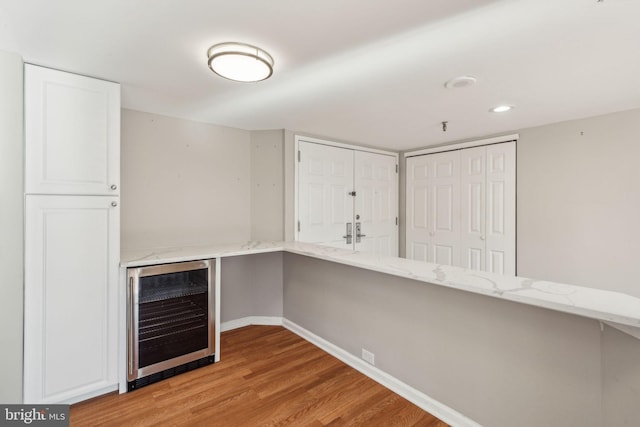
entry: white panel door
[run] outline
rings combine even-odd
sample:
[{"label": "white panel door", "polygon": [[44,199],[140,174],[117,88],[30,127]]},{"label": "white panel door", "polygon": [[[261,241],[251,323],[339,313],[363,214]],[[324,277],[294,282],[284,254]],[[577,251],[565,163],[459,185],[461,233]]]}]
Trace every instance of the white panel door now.
[{"label": "white panel door", "polygon": [[462,225],[461,238],[462,266],[471,269],[514,275],[515,269],[515,142],[498,144],[461,150],[461,207]]},{"label": "white panel door", "polygon": [[[354,232],[355,238],[355,250],[391,256],[398,256],[397,229],[397,186],[396,157],[367,152],[355,151],[355,187],[356,191],[355,204]],[[364,237],[358,238],[358,228]]]},{"label": "white panel door", "polygon": [[26,197],[25,240],[24,398],[25,403],[69,403],[110,389],[114,390],[117,385],[119,217],[116,197],[92,196],[38,196],[30,195]]},{"label": "white panel door", "polygon": [[448,265],[460,265],[460,250],[459,243],[460,233],[459,156],[459,152],[446,152],[433,155],[431,161],[431,170],[433,174],[429,184],[430,195],[431,239],[431,247],[432,251],[431,262]]},{"label": "white panel door", "polygon": [[347,234],[347,226],[353,227],[354,210],[353,183],[354,163],[352,150],[336,147],[300,141],[298,146],[299,152],[298,175],[298,219],[299,223],[298,236],[298,241],[318,243],[343,248],[353,248],[353,240],[342,237]]},{"label": "white panel door", "polygon": [[485,201],[486,175],[486,146],[460,150],[460,155],[461,227],[460,242],[461,262],[460,266],[475,270],[486,270],[486,240],[485,235],[486,205]]},{"label": "white panel door", "polygon": [[78,194],[119,195],[120,88],[119,84],[27,64],[25,68],[25,154],[29,164],[26,169],[25,182],[26,194]]},{"label": "white panel door", "polygon": [[485,232],[486,246],[486,271],[502,274],[515,275],[516,271],[516,223],[516,151],[515,142],[497,144],[486,147],[486,169],[487,173],[486,188],[486,228]]},{"label": "white panel door", "polygon": [[459,265],[460,255],[459,239],[460,233],[459,152],[453,151],[426,156],[411,157],[407,159],[407,227],[406,250],[408,258],[441,264],[452,265]]},{"label": "white panel door", "polygon": [[430,254],[431,234],[429,212],[429,202],[430,198],[429,193],[430,161],[428,156],[417,156],[406,159],[406,249],[406,258],[427,262],[430,262]]}]

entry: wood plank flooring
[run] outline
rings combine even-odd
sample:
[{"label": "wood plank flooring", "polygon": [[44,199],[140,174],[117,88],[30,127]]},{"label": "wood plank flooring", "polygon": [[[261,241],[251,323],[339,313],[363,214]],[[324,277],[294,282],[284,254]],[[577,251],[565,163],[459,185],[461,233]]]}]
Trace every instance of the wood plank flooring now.
[{"label": "wood plank flooring", "polygon": [[284,328],[277,326],[251,326],[222,333],[221,342],[222,357],[220,362],[142,388],[122,395],[114,393],[71,406],[70,426],[222,426],[226,427],[245,426],[414,426],[447,427],[443,422]]}]

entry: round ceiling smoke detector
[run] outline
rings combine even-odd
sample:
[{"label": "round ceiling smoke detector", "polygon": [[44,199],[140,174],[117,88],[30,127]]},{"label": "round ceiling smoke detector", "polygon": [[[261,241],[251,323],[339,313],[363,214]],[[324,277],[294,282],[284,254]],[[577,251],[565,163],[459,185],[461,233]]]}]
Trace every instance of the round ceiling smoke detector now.
[{"label": "round ceiling smoke detector", "polygon": [[445,88],[451,89],[453,88],[457,89],[458,88],[464,88],[472,85],[476,83],[477,79],[471,76],[460,76],[452,79],[448,81],[444,84]]}]

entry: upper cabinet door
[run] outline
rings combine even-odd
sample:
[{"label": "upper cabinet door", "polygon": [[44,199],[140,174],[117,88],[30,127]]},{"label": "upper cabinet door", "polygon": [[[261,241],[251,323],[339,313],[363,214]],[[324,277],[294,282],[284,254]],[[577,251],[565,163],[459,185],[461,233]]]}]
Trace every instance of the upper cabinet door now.
[{"label": "upper cabinet door", "polygon": [[119,195],[120,117],[120,88],[119,84],[27,64],[25,68],[25,128],[26,150],[25,186],[27,194],[50,194]]}]

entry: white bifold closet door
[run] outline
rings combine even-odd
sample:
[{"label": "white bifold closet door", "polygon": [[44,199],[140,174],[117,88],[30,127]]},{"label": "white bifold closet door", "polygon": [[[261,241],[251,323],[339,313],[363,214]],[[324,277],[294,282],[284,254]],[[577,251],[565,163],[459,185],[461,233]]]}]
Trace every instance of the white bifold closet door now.
[{"label": "white bifold closet door", "polygon": [[504,143],[407,158],[407,207],[406,252],[407,258],[504,274],[515,274],[515,216],[516,212],[515,195],[515,141]]},{"label": "white bifold closet door", "polygon": [[459,243],[460,237],[459,214],[460,210],[459,179],[459,156],[457,152],[447,152],[407,158],[407,258],[447,265],[460,265],[460,248]]},{"label": "white bifold closet door", "polygon": [[397,204],[398,184],[396,168],[397,156],[361,151],[299,140],[298,147],[299,152],[298,159],[297,231],[296,236],[297,241],[318,243],[336,247],[393,256],[397,256],[398,251]]}]

